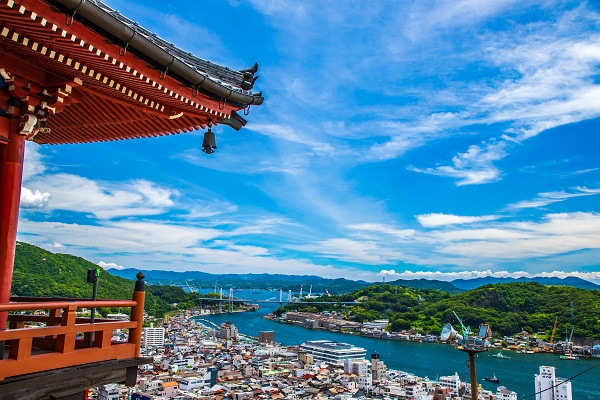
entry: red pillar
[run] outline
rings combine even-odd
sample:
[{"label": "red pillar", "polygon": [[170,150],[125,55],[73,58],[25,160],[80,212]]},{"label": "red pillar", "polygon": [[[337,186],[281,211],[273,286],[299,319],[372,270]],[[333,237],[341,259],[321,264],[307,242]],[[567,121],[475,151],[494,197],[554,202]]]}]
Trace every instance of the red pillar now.
[{"label": "red pillar", "polygon": [[[9,144],[0,144],[0,304],[8,303],[10,298],[14,261],[22,179],[25,142],[25,136],[18,134],[18,119],[8,119],[0,117],[0,129],[8,130]],[[3,311],[0,315],[0,329],[5,329],[7,324],[7,313]]]}]

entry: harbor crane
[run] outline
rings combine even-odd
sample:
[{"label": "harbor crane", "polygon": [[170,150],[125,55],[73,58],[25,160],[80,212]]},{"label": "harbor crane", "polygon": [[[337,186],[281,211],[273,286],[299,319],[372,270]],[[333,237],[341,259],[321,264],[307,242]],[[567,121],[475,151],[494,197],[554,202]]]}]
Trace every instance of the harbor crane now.
[{"label": "harbor crane", "polygon": [[558,317],[556,317],[555,321],[551,335],[551,337],[549,343],[551,345],[552,345],[555,335],[557,327],[558,319]]}]

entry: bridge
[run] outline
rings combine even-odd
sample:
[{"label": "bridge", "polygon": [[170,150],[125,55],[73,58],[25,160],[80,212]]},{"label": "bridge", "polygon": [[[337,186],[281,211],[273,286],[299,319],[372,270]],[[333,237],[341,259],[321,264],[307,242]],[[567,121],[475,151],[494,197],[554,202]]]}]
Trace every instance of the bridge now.
[{"label": "bridge", "polygon": [[258,300],[246,299],[248,300],[240,299],[223,298],[205,297],[200,297],[199,300],[214,301],[234,302],[241,303],[247,303],[251,304],[260,303],[268,303],[275,304],[279,303],[292,304],[342,304],[346,305],[348,304],[355,305],[360,303],[358,301],[348,302],[342,302],[334,301],[324,302],[302,301],[278,300],[267,299],[265,300]]},{"label": "bridge", "polygon": [[[281,308],[284,304],[309,304],[313,305],[322,304],[337,305],[335,304],[352,305],[358,304],[360,302],[354,301],[350,302],[332,301],[302,301],[302,297],[298,300],[294,300],[290,290],[286,300],[284,300],[282,289],[279,292],[279,301],[275,297],[267,299],[242,299],[234,298],[234,289],[230,289],[228,297],[224,297],[223,292],[223,288],[220,288],[220,297],[200,297],[199,300],[208,301],[216,301],[219,305],[219,313],[223,313],[223,303],[226,302],[228,306],[228,311],[230,314],[233,310],[233,303],[262,304],[278,304]],[[194,293],[194,289],[188,285],[189,290]],[[215,291],[216,293],[216,286]]]}]

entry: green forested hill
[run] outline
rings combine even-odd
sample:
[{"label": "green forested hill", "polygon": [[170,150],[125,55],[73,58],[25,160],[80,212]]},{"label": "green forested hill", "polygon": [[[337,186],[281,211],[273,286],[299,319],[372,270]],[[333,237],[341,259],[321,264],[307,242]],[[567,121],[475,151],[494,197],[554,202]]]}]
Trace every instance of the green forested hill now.
[{"label": "green forested hill", "polygon": [[[12,289],[13,294],[23,296],[63,297],[91,298],[93,285],[87,282],[87,270],[99,267],[83,258],[65,254],[55,254],[27,243],[18,242],[16,247]],[[98,286],[98,298],[111,299],[130,299],[134,288],[134,281],[115,276],[103,271],[100,275]],[[130,278],[135,281],[135,275]]]},{"label": "green forested hill", "polygon": [[476,326],[483,322],[490,323],[493,329],[504,334],[514,333],[523,329],[530,332],[550,331],[557,316],[559,323],[558,335],[562,336],[566,330],[573,328],[575,336],[595,337],[600,339],[600,291],[579,289],[565,286],[546,286],[535,282],[486,285],[442,301],[438,304],[428,304],[423,307],[424,315],[443,316],[446,322],[453,322],[452,315],[446,310],[453,309],[467,325]]},{"label": "green forested hill", "polygon": [[[13,274],[12,294],[22,296],[47,297],[91,298],[93,285],[87,282],[87,269],[97,269],[97,265],[82,258],[67,254],[55,254],[27,243],[17,242],[15,257],[15,266]],[[184,309],[201,306],[208,307],[208,303],[200,300],[198,295],[194,293],[185,293],[180,287],[146,285],[145,310],[155,317],[162,317],[166,312],[178,309]],[[103,270],[100,275],[98,283],[98,299],[131,299],[138,270],[131,270],[131,280],[116,276]]]},{"label": "green forested hill", "polygon": [[[444,324],[451,323],[460,329],[452,311],[456,312],[465,324],[475,329],[482,323],[489,323],[496,334],[511,335],[525,330],[531,333],[551,331],[555,320],[558,316],[558,331],[559,338],[573,327],[575,337],[600,338],[600,291],[579,289],[565,286],[545,286],[535,282],[517,283],[488,285],[456,295],[432,289],[423,290],[387,285],[375,285],[341,296],[324,297],[313,301],[323,300],[332,301],[350,301],[359,300],[359,304],[343,309],[347,318],[359,322],[383,318],[390,319],[390,330],[395,331],[411,329],[425,333],[439,334]],[[322,311],[324,306],[289,304],[284,309],[297,309],[303,311]]]}]

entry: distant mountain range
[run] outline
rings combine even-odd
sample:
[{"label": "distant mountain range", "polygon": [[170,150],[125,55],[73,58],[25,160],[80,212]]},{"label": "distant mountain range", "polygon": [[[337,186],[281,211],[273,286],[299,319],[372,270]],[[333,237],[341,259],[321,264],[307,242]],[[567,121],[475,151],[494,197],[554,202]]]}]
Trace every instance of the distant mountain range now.
[{"label": "distant mountain range", "polygon": [[577,277],[555,278],[557,277],[540,277],[528,278],[524,277],[516,278],[505,278],[485,277],[483,278],[477,278],[468,280],[462,279],[453,280],[451,283],[458,288],[466,291],[474,289],[484,285],[491,284],[521,282],[536,282],[546,286],[568,286],[583,289],[600,290],[600,285],[595,284]]},{"label": "distant mountain range", "polygon": [[[372,282],[350,280],[342,278],[330,279],[312,275],[258,274],[213,274],[197,271],[180,272],[156,270],[144,271],[146,275],[146,281],[153,284],[173,284],[201,288],[211,288],[215,285],[219,288],[256,289],[280,289],[287,291],[299,292],[302,286],[304,293],[308,293],[311,288],[313,293],[323,293],[327,290],[332,294],[339,294],[346,293],[372,285]],[[468,280],[460,279],[450,282],[424,279],[412,280],[400,279],[386,283],[393,285],[422,289],[435,289],[455,294],[480,287],[487,284],[521,282],[536,282],[548,286],[567,286],[584,289],[600,290],[600,285],[575,277],[559,278],[501,278],[487,277]],[[137,269],[125,269],[121,270],[111,269],[110,273],[117,276],[132,279],[138,271]]]}]

